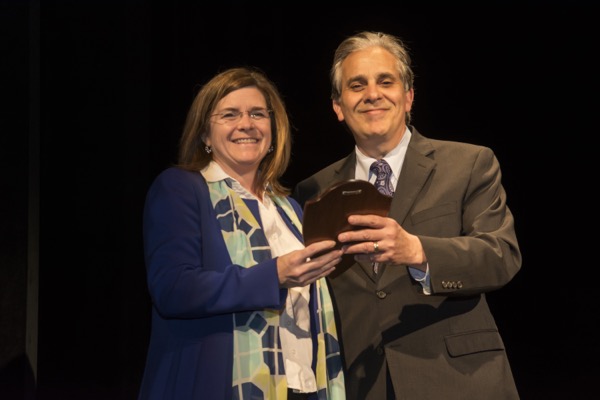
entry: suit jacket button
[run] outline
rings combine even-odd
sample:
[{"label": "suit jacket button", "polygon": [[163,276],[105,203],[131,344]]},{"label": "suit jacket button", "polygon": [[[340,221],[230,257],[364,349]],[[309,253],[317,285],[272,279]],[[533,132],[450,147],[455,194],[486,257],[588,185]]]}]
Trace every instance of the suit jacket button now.
[{"label": "suit jacket button", "polygon": [[385,291],[380,290],[376,292],[377,298],[378,296],[381,300],[382,299],[386,298],[387,294]]},{"label": "suit jacket button", "polygon": [[377,346],[376,350],[377,354],[381,356],[382,355],[384,355],[384,350],[382,346]]}]

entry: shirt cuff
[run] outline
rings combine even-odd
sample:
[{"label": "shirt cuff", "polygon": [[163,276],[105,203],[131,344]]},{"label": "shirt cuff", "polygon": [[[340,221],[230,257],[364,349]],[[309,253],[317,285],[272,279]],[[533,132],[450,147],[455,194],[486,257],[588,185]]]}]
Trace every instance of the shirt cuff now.
[{"label": "shirt cuff", "polygon": [[431,289],[430,280],[429,267],[428,262],[425,272],[417,268],[412,267],[408,267],[410,273],[413,279],[421,284],[423,291],[424,295],[431,295]]}]

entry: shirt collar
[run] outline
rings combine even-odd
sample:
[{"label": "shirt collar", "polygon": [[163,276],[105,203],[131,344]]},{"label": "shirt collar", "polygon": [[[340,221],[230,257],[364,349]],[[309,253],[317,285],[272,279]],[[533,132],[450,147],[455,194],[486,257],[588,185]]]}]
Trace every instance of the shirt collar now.
[{"label": "shirt collar", "polygon": [[[390,166],[392,170],[392,182],[397,182],[405,157],[408,146],[412,135],[407,126],[406,129],[399,144],[387,154],[383,158]],[[356,159],[357,161],[356,165],[355,178],[370,181],[370,165],[377,160],[366,155],[359,150],[358,146],[355,146]]]},{"label": "shirt collar", "polygon": [[200,171],[203,176],[207,182],[216,182],[224,180],[229,179],[231,183],[231,187],[241,198],[257,200],[255,196],[244,188],[238,181],[228,175],[216,161],[211,160],[207,166]]}]

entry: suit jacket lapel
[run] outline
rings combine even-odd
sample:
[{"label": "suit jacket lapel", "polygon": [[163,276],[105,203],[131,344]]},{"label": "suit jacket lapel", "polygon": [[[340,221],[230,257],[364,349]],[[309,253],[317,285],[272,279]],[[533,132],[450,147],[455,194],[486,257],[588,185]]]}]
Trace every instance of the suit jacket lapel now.
[{"label": "suit jacket lapel", "polygon": [[336,175],[336,182],[335,183],[346,180],[355,179],[356,155],[354,150],[345,160],[337,170],[335,171]]},{"label": "suit jacket lapel", "polygon": [[[424,187],[436,164],[436,162],[428,156],[435,150],[429,140],[420,135],[414,128],[411,128],[412,136],[407,151],[399,179],[396,186],[393,199],[390,208],[389,217],[394,219],[402,225],[403,221],[407,218],[409,211],[413,208],[419,193]],[[384,266],[381,270],[379,277],[378,286],[383,287],[388,284],[398,276],[394,271],[399,267],[395,266],[387,268]],[[404,267],[401,274],[408,273]]]},{"label": "suit jacket lapel", "polygon": [[419,193],[423,188],[437,162],[427,156],[433,151],[432,145],[415,131],[408,147],[401,173],[395,189],[394,197],[392,202],[389,216],[402,223],[407,216],[409,212],[413,207]]}]

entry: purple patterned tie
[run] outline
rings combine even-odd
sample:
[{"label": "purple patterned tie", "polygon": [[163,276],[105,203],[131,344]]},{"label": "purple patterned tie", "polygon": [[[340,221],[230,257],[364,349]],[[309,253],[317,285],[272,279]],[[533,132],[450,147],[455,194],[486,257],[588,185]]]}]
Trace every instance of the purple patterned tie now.
[{"label": "purple patterned tie", "polygon": [[391,183],[391,178],[392,172],[390,166],[385,160],[381,159],[373,163],[370,168],[371,172],[376,175],[376,180],[374,184],[378,191],[383,194],[389,196],[393,196],[394,191],[393,187]]}]

